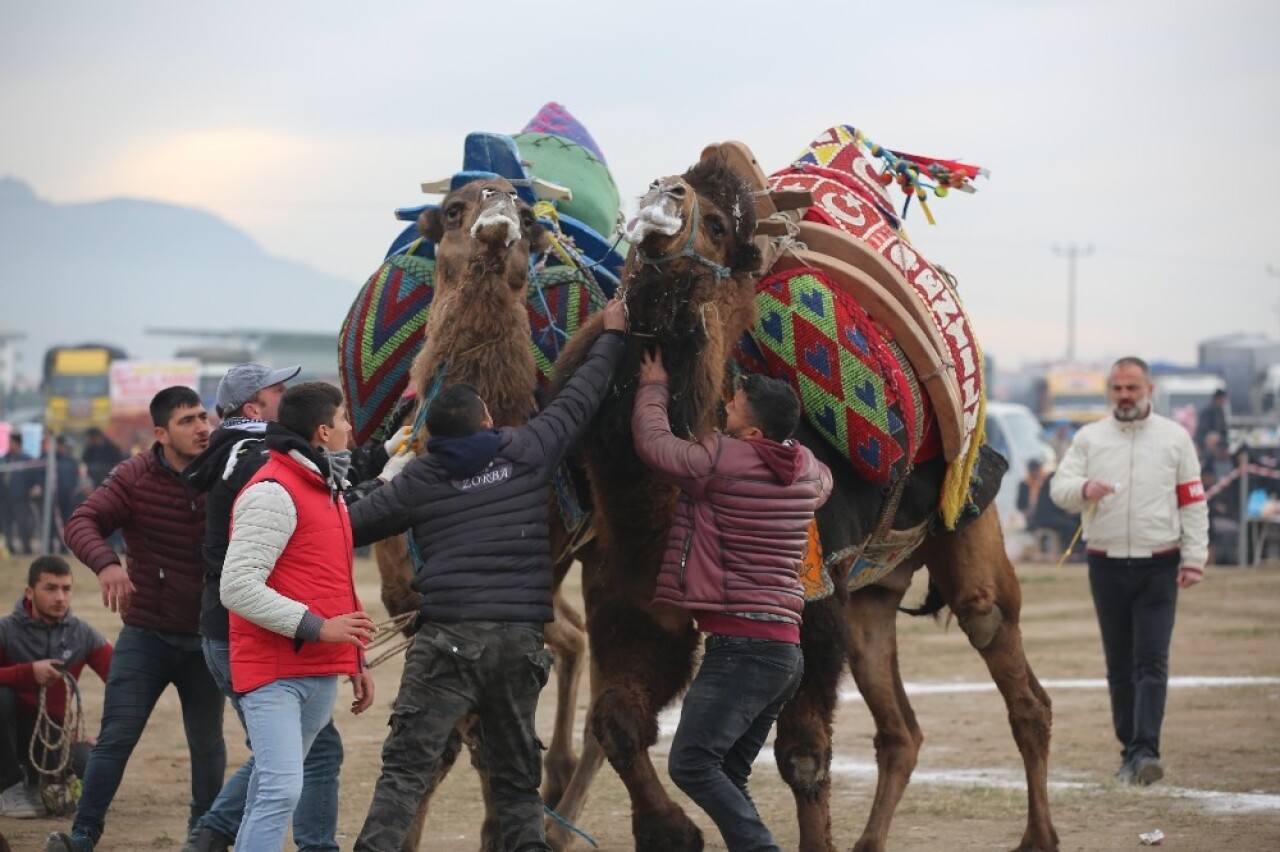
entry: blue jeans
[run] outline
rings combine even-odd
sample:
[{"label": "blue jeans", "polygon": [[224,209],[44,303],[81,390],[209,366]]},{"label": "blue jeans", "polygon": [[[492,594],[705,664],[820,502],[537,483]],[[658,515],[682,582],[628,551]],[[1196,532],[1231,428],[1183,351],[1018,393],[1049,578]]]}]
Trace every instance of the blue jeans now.
[{"label": "blue jeans", "polygon": [[780,641],[709,634],[706,639],[704,656],[699,670],[684,699],[679,723],[668,757],[668,772],[673,782],[714,820],[730,852],[780,852],[746,789],[751,768],[782,708],[798,688],[804,670],[800,646]]},{"label": "blue jeans", "polygon": [[1090,585],[1101,632],[1115,733],[1122,746],[1122,761],[1130,766],[1142,758],[1160,758],[1160,737],[1167,693],[1169,648],[1175,619],[1180,554],[1165,556],[1135,559],[1114,559],[1095,554],[1088,555]]},{"label": "blue jeans", "polygon": [[255,743],[255,759],[247,793],[244,815],[236,841],[237,846],[247,850],[282,850],[290,822],[302,794],[305,758],[320,730],[331,721],[339,677],[333,676],[281,679],[270,682],[240,697],[240,703],[251,742]]},{"label": "blue jeans", "polygon": [[[342,741],[331,719],[318,733],[304,760],[302,793],[293,817],[294,840],[300,852],[339,852],[336,837],[338,810],[339,774],[344,757]],[[197,824],[197,828],[211,828],[234,841],[242,821],[248,789],[255,762],[251,754],[249,759],[227,780],[213,805]],[[228,641],[206,638],[202,641],[205,661],[218,687],[231,703],[247,733],[239,696],[232,690]]]},{"label": "blue jeans", "polygon": [[101,733],[88,761],[81,795],[72,828],[89,836],[96,844],[104,829],[105,816],[122,779],[128,761],[148,721],[155,704],[168,685],[173,684],[179,696],[190,757],[192,796],[188,829],[208,810],[222,785],[226,759],[222,730],[224,701],[191,637],[125,625],[116,643],[105,690]]}]

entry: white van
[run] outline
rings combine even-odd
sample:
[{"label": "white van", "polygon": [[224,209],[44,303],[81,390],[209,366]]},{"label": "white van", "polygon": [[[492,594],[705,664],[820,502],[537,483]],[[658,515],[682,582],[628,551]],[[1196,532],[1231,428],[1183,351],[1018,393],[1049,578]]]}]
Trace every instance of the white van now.
[{"label": "white van", "polygon": [[1039,459],[1049,471],[1056,466],[1056,455],[1039,421],[1028,407],[1020,404],[988,401],[986,405],[986,441],[1010,462],[996,499],[1005,533],[1023,528],[1016,506],[1018,487],[1025,475],[1027,464],[1031,459]]}]

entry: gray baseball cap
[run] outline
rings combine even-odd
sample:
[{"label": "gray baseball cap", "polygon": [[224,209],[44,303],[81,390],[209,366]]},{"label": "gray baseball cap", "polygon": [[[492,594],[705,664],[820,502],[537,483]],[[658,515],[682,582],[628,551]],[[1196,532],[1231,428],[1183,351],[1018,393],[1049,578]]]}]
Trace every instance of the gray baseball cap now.
[{"label": "gray baseball cap", "polygon": [[257,363],[240,363],[229,369],[218,385],[215,406],[219,416],[223,416],[245,404],[264,388],[293,379],[301,370],[300,365],[277,370]]}]

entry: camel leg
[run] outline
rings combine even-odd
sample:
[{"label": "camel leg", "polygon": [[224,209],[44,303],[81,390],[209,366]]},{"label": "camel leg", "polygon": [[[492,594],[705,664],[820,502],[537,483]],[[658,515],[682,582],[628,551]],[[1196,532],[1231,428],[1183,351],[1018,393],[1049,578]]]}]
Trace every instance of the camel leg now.
[{"label": "camel leg", "polygon": [[[548,818],[546,833],[548,844],[557,852],[566,852],[574,847],[577,835],[568,827],[580,818],[585,806],[590,787],[603,763],[605,756],[603,748],[589,731],[584,734],[583,748],[580,758],[557,803],[553,807],[557,818]],[[602,679],[594,662],[590,667],[591,695],[593,704]]]},{"label": "camel leg", "polygon": [[896,634],[896,619],[898,607],[910,583],[913,566],[908,562],[876,584],[851,593],[845,611],[850,637],[850,667],[859,690],[875,722],[876,734],[874,738],[877,766],[877,785],[868,819],[861,836],[853,848],[854,852],[884,852],[892,820],[916,765],[923,735],[907,697],[900,675]]},{"label": "camel leg", "polygon": [[604,677],[588,715],[588,727],[626,787],[632,801],[632,827],[637,850],[670,850],[674,852],[699,852],[703,847],[702,833],[669,796],[652,763],[648,751],[658,738],[657,714],[688,685],[699,638],[687,616],[675,616],[671,625],[660,624],[653,616],[626,601],[615,600],[592,611],[589,624],[593,662]]},{"label": "camel leg", "polygon": [[[553,597],[555,620],[545,626],[545,643],[555,656],[557,700],[552,735],[544,761],[542,799],[548,807],[556,808],[575,772],[578,758],[574,753],[573,739],[577,697],[581,678],[586,645],[585,624],[580,614],[564,596],[561,585],[572,561],[572,555],[566,555],[555,567],[556,572]],[[593,549],[587,548],[581,557],[589,563]]]},{"label": "camel leg", "polygon": [[805,669],[796,693],[783,709],[777,721],[774,748],[775,758],[781,777],[791,788],[795,802],[800,838],[798,848],[803,852],[835,852],[830,819],[830,769],[833,718],[838,699],[837,688],[843,670],[847,643],[842,611],[844,597],[842,593],[805,606],[801,637]]},{"label": "camel leg", "polygon": [[944,534],[926,542],[924,555],[932,577],[971,641],[982,656],[1006,704],[1011,730],[1024,762],[1028,794],[1028,821],[1017,852],[1046,852],[1058,849],[1058,837],[1052,822],[1047,789],[1049,748],[1052,716],[1051,701],[1033,673],[1026,658],[1019,625],[1021,598],[1016,572],[1006,556],[998,516],[993,506],[968,526],[955,533]]}]

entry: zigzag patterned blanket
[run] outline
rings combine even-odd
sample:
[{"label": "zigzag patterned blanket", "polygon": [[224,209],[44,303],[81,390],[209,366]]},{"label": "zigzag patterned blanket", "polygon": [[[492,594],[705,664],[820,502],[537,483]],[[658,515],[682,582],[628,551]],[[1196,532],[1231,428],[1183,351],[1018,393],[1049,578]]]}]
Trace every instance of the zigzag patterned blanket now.
[{"label": "zigzag patterned blanket", "polygon": [[[340,374],[356,441],[361,444],[377,432],[407,387],[411,362],[425,343],[425,329],[434,292],[434,261],[411,254],[400,254],[386,260],[359,291],[343,323],[339,339]],[[539,381],[544,390],[548,387],[555,360],[566,342],[590,314],[603,307],[607,297],[592,277],[569,267],[549,267],[531,276],[526,305],[531,329],[533,354],[539,370]]]},{"label": "zigzag patterned blanket", "polygon": [[756,287],[757,320],[737,354],[739,364],[746,369],[787,379],[798,392],[807,422],[850,461],[860,478],[883,485],[897,480],[921,454],[933,413],[904,354],[887,339],[884,331],[855,299],[816,269],[790,271],[764,278]]}]

